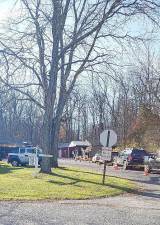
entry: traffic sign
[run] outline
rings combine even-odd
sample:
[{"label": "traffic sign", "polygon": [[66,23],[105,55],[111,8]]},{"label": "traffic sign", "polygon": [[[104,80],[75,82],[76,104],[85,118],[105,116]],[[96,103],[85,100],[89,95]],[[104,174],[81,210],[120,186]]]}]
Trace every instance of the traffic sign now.
[{"label": "traffic sign", "polygon": [[35,166],[35,158],[34,160],[35,156],[33,155],[28,155],[29,161],[29,166]]},{"label": "traffic sign", "polygon": [[111,161],[112,148],[103,147],[102,150],[102,159],[107,161]]},{"label": "traffic sign", "polygon": [[100,143],[105,147],[111,147],[117,143],[117,134],[112,130],[104,130],[100,135]]},{"label": "traffic sign", "polygon": [[29,161],[29,165],[31,166],[35,166],[35,168],[38,168],[38,158],[39,156],[42,157],[52,158],[53,156],[54,155],[44,154],[28,154]]},{"label": "traffic sign", "polygon": [[105,182],[106,170],[107,161],[111,161],[111,155],[112,149],[111,147],[117,143],[117,134],[112,130],[104,130],[100,135],[100,142],[103,146],[102,151],[102,157],[104,160],[104,166],[103,175],[102,184],[106,183]]},{"label": "traffic sign", "polygon": [[35,166],[35,168],[38,168],[38,158],[36,154],[30,154],[28,155],[29,161],[29,165],[31,166]]}]

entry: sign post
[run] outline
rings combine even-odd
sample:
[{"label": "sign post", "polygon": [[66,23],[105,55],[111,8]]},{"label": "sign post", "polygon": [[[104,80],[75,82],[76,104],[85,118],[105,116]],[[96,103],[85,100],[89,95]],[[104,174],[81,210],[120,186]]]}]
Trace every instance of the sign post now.
[{"label": "sign post", "polygon": [[104,166],[103,175],[102,184],[106,183],[105,182],[106,170],[107,161],[110,161],[111,159],[112,146],[116,144],[117,140],[117,136],[115,132],[112,130],[104,130],[100,135],[100,142],[103,146],[102,151],[102,157],[104,160]]},{"label": "sign post", "polygon": [[36,154],[28,154],[29,160],[29,164],[30,166],[34,166],[35,168],[35,172],[33,174],[34,177],[36,177],[38,173],[38,158],[39,156],[42,157],[52,158],[54,156],[52,155],[51,155],[47,154],[49,155],[45,154],[37,154],[37,151]]}]

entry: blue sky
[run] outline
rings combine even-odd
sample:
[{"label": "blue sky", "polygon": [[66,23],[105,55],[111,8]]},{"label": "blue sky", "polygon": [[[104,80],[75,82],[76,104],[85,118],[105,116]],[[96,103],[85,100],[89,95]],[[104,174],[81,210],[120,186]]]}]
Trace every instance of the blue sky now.
[{"label": "blue sky", "polygon": [[[138,35],[140,33],[142,34],[146,32],[147,30],[147,37],[149,34],[149,32],[151,32],[153,28],[150,22],[145,22],[139,17],[138,19],[134,18],[130,24],[131,25],[126,26],[125,31],[127,34],[129,31],[129,34],[133,35]],[[0,0],[0,23],[1,25],[3,21],[9,17],[14,17],[18,12],[19,11],[15,9],[18,8],[13,6],[15,6],[15,3],[20,2],[20,0]],[[156,45],[156,51],[160,52],[159,51],[159,39],[157,42],[156,40],[153,44],[154,48]],[[158,33],[153,37],[159,38],[159,34]],[[18,6],[18,3],[17,5]]]}]

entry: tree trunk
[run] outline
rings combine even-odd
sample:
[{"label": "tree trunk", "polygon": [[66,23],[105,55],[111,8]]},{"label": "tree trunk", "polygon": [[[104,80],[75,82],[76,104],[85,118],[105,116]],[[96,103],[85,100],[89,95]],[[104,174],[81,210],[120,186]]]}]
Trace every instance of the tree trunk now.
[{"label": "tree trunk", "polygon": [[51,158],[43,157],[42,156],[42,160],[40,173],[45,173],[50,174],[51,172]]},{"label": "tree trunk", "polygon": [[54,168],[58,167],[58,141],[59,133],[60,121],[57,120],[59,119],[53,119],[50,121],[49,116],[45,115],[44,116],[44,121],[42,133],[43,145],[43,153],[53,155],[53,158],[49,158],[45,157],[42,158],[41,171],[39,172],[46,173],[51,173],[51,168],[54,167]]},{"label": "tree trunk", "polygon": [[[53,155],[52,148],[52,135],[51,131],[52,123],[51,115],[53,115],[52,110],[49,109],[45,111],[43,123],[42,136],[42,140],[43,154],[49,155]],[[51,158],[46,157],[42,157],[41,170],[40,172],[45,173],[51,173]]]},{"label": "tree trunk", "polygon": [[53,119],[53,107],[55,98],[54,97],[52,93],[47,96],[46,97],[45,112],[43,122],[42,136],[43,142],[43,146],[44,154],[48,154],[53,155],[53,158],[44,159],[46,158],[44,156],[43,158],[41,168],[41,172],[46,173],[51,173],[51,167],[58,167],[58,143],[60,126],[61,122],[61,118],[65,104],[65,102],[66,98],[65,98],[64,94],[60,96],[59,102],[56,113],[56,115]]},{"label": "tree trunk", "polygon": [[60,125],[60,121],[57,120],[59,119],[53,119],[52,122],[52,133],[51,148],[52,148],[54,157],[53,156],[52,165],[55,168],[59,167],[58,166],[58,145],[59,135]]}]

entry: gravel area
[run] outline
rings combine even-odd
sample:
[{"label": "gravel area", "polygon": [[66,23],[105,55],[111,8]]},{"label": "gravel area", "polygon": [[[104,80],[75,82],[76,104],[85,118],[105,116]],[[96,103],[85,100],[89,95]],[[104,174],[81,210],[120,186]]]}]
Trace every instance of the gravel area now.
[{"label": "gravel area", "polygon": [[150,224],[155,225],[159,225],[160,217],[160,202],[154,199],[146,197],[141,197],[133,195],[126,195],[122,196],[116,197],[96,200],[82,201],[69,201],[47,202],[33,202],[28,203],[22,202],[0,202],[0,224],[3,225],[49,225],[53,224],[58,225],[98,225],[115,225],[119,224],[126,225],[130,224],[133,225],[145,225]]}]

